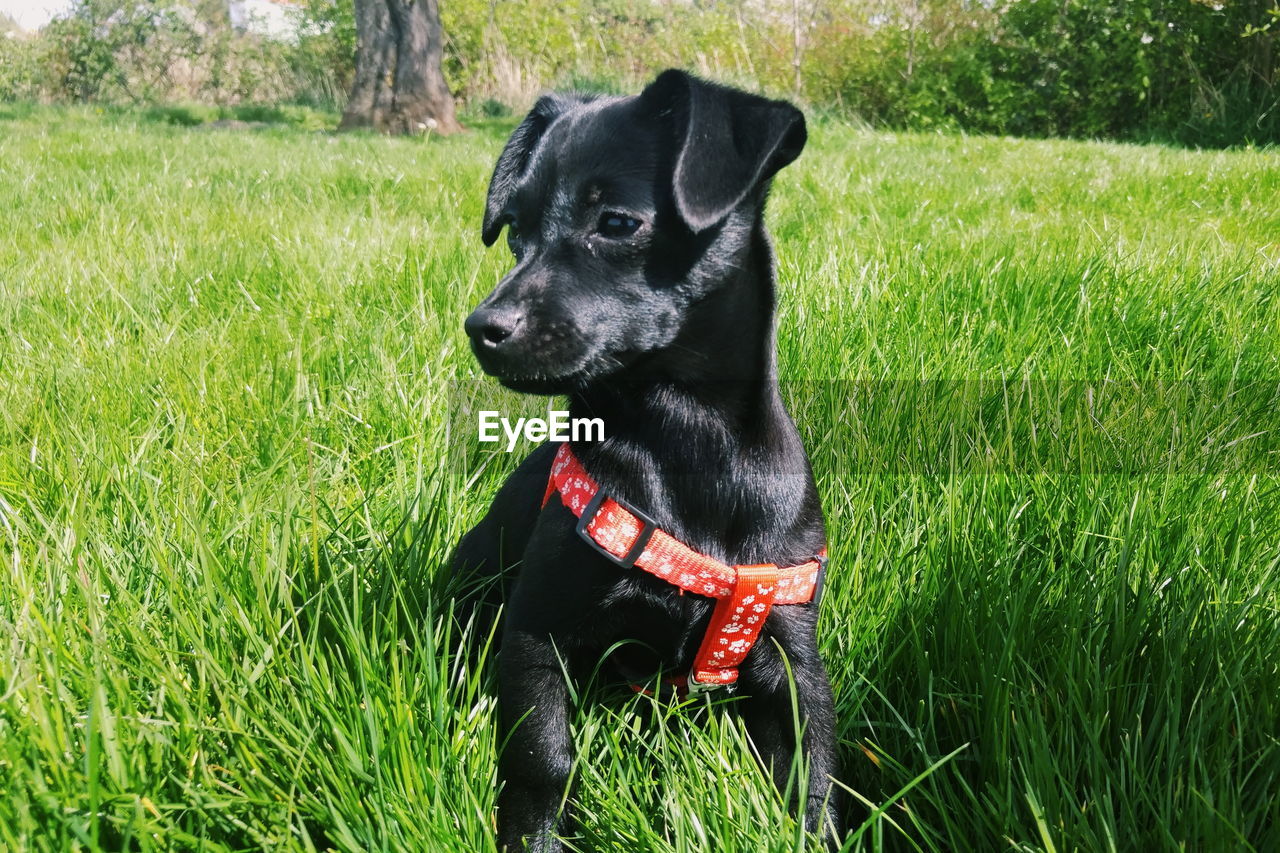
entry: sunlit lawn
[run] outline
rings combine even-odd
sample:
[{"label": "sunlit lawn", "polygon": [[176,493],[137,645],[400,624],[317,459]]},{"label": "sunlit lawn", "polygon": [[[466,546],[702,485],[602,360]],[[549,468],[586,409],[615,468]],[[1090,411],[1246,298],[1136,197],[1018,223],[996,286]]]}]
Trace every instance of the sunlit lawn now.
[{"label": "sunlit lawn", "polygon": [[[171,127],[152,114],[0,107],[0,850],[193,849],[492,850],[495,726],[491,676],[451,658],[442,560],[517,458],[476,442],[470,400],[490,393],[460,335],[463,316],[503,273],[505,252],[483,249],[477,232],[487,176],[511,122],[473,122],[473,133],[446,140],[398,140],[280,128],[253,132]],[[818,120],[803,158],[780,176],[770,208],[782,280],[778,339],[787,392],[811,452],[830,523],[833,559],[820,636],[838,698],[845,780],[866,805],[851,817],[852,849],[1199,850],[1280,849],[1280,439],[1280,160],[1273,151],[1206,153],[1151,147],[876,133]],[[803,843],[730,713],[661,707],[603,685],[586,690],[576,717],[578,850],[793,850]]]}]

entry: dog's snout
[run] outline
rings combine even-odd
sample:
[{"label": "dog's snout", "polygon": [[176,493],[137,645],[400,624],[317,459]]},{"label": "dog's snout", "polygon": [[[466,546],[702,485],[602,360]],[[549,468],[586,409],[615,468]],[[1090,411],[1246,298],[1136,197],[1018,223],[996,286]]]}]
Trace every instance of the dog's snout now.
[{"label": "dog's snout", "polygon": [[508,309],[483,307],[477,309],[465,320],[464,327],[467,334],[477,346],[491,349],[496,348],[509,339],[523,323],[524,318],[521,312]]}]

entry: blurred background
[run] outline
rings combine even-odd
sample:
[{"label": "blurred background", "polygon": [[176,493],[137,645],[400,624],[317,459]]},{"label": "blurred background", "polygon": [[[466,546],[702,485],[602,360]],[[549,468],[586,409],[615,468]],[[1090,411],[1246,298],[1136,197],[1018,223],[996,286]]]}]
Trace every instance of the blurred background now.
[{"label": "blurred background", "polygon": [[[440,39],[442,77],[465,125],[468,116],[500,116],[526,108],[538,92],[550,88],[629,92],[662,67],[677,66],[800,101],[813,110],[888,128],[1155,141],[1210,147],[1273,143],[1280,140],[1277,71],[1280,3],[1273,0],[659,0],[440,0],[432,32]],[[160,106],[174,123],[200,123],[213,117],[270,118],[282,107],[304,107],[329,113],[335,125],[357,81],[358,6],[374,0],[0,0],[0,100]],[[379,123],[342,120],[347,127]],[[403,0],[376,0],[395,9]]]}]

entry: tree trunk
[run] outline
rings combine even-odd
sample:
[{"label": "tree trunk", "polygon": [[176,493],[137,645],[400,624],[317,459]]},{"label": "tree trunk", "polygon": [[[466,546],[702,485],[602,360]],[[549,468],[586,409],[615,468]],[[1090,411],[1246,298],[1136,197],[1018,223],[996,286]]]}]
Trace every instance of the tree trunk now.
[{"label": "tree trunk", "polygon": [[454,114],[454,104],[442,73],[443,37],[437,0],[355,0],[357,39],[356,71],[351,93],[339,129],[372,128],[386,133],[408,134],[428,132],[448,134],[462,129]]}]

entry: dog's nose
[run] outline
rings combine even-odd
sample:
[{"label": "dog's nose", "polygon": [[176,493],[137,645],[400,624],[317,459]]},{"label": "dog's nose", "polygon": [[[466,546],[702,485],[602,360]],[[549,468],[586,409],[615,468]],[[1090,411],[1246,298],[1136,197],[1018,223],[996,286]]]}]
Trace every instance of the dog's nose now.
[{"label": "dog's nose", "polygon": [[490,349],[496,348],[513,335],[523,321],[523,313],[509,309],[481,307],[477,309],[468,316],[464,323],[464,330],[476,345]]}]

